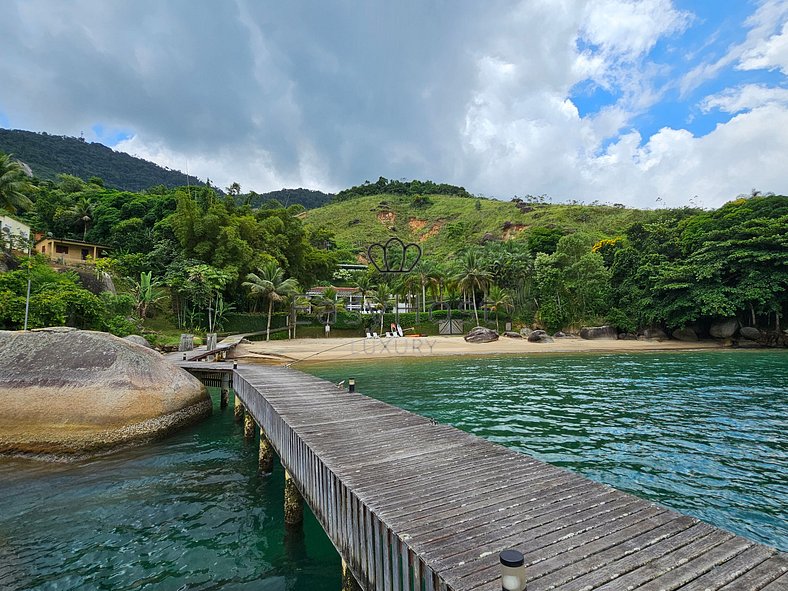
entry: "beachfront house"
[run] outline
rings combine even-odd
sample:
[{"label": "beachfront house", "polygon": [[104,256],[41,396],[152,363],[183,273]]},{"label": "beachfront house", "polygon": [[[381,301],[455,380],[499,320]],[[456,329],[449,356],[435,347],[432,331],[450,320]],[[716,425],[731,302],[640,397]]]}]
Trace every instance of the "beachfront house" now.
[{"label": "beachfront house", "polygon": [[[334,287],[337,299],[344,299],[344,306],[346,310],[363,312],[362,308],[363,304],[363,298],[360,290],[354,287]],[[311,288],[306,291],[307,297],[323,296],[323,294],[328,287],[324,286],[317,286]],[[370,305],[368,301],[367,305],[368,309]]]},{"label": "beachfront house", "polygon": [[0,249],[7,251],[15,251],[26,252],[27,250],[31,234],[31,228],[26,224],[6,213],[0,214]]},{"label": "beachfront house", "polygon": [[75,264],[88,263],[97,259],[107,256],[108,247],[76,240],[70,240],[47,237],[38,241],[35,246],[35,250],[54,261],[64,265]]}]

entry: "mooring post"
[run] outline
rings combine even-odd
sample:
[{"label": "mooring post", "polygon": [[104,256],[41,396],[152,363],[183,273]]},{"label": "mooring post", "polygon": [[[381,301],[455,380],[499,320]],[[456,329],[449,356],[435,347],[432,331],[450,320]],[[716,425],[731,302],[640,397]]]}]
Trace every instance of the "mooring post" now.
[{"label": "mooring post", "polygon": [[341,567],[342,569],[342,582],[341,591],[362,591],[361,587],[353,575],[344,559],[342,559]]},{"label": "mooring post", "polygon": [[247,408],[244,413],[244,426],[243,430],[245,439],[250,440],[254,438],[255,432],[255,422],[253,417]]},{"label": "mooring post", "polygon": [[270,441],[267,437],[261,426],[260,428],[259,454],[258,459],[258,468],[260,473],[267,474],[273,472],[274,454],[274,449]]},{"label": "mooring post", "polygon": [[229,372],[225,372],[221,374],[221,389],[220,408],[224,409],[228,406],[229,400],[230,378]]},{"label": "mooring post", "polygon": [[285,524],[291,526],[300,525],[303,521],[303,499],[292,478],[289,473],[285,470],[284,505],[284,518]]}]

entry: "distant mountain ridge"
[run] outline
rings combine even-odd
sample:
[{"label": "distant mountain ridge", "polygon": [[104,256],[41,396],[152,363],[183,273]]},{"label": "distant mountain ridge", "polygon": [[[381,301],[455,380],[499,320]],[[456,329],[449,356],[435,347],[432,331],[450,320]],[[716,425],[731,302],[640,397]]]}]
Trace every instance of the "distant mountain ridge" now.
[{"label": "distant mountain ridge", "polygon": [[58,174],[65,173],[87,180],[92,176],[100,177],[107,187],[136,192],[160,185],[170,188],[189,184],[196,185],[206,184],[177,170],[168,169],[151,162],[114,150],[100,143],[91,143],[79,138],[19,130],[0,129],[0,152],[10,153],[29,166],[36,177],[47,180],[56,180]]}]

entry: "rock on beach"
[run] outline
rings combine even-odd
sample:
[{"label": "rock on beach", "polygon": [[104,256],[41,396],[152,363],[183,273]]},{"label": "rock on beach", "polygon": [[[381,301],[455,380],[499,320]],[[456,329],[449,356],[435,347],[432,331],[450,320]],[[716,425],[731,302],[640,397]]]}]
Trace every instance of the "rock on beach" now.
[{"label": "rock on beach", "polygon": [[20,454],[61,456],[88,455],[124,444],[154,439],[182,426],[192,423],[211,413],[211,401],[204,386],[197,379],[170,363],[158,353],[106,333],[58,328],[24,332],[0,331],[0,454]]}]

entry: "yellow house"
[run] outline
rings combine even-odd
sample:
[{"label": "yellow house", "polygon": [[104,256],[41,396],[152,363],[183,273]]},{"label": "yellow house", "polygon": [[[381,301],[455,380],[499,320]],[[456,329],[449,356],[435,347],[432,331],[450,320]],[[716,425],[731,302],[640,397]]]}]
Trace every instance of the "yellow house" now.
[{"label": "yellow house", "polygon": [[107,256],[106,253],[108,247],[76,240],[70,240],[50,238],[45,238],[36,243],[35,250],[55,261],[65,264],[83,263]]}]

